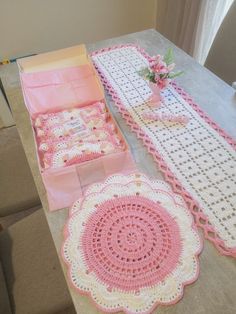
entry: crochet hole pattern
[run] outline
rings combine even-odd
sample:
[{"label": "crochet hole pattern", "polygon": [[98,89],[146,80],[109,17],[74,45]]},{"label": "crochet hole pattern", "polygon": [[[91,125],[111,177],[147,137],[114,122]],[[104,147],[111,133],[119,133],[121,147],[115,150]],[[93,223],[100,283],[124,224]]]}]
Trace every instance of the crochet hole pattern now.
[{"label": "crochet hole pattern", "polygon": [[[142,140],[144,145],[157,163],[167,182],[171,183],[173,191],[183,196],[191,212],[195,218],[196,225],[204,229],[204,234],[207,239],[213,242],[221,254],[236,256],[235,237],[235,200],[234,188],[236,183],[235,162],[235,156],[236,141],[229,136],[193,102],[190,96],[174,83],[163,92],[165,99],[165,104],[161,107],[161,111],[170,111],[176,114],[190,114],[190,121],[185,128],[175,125],[171,127],[157,123],[143,121],[141,113],[145,110],[144,103],[150,92],[146,82],[138,76],[137,71],[139,67],[147,66],[150,58],[140,47],[129,44],[101,49],[91,54],[92,58],[104,85],[111,96],[120,113],[137,137]],[[210,162],[203,161],[206,156]],[[123,86],[129,85],[129,91]],[[225,215],[227,210],[230,215]]]},{"label": "crochet hole pattern", "polygon": [[134,291],[138,292],[140,288],[149,287],[161,281],[166,275],[172,271],[178,262],[179,257],[181,250],[181,243],[179,229],[177,224],[167,211],[158,204],[151,201],[143,197],[127,197],[129,196],[107,201],[99,205],[94,213],[88,219],[82,239],[82,245],[84,254],[84,258],[88,267],[88,271],[93,270],[98,278],[111,289],[115,288],[125,291]]}]

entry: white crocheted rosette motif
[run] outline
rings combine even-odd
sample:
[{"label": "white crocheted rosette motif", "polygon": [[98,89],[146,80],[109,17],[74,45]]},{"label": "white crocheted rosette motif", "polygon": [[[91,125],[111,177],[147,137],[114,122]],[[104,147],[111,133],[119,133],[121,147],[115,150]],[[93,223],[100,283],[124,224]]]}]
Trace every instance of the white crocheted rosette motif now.
[{"label": "white crocheted rosette motif", "polygon": [[90,294],[97,306],[104,311],[111,312],[122,310],[128,313],[149,313],[159,304],[165,305],[175,303],[182,297],[184,285],[191,283],[197,279],[199,270],[198,255],[201,250],[201,241],[193,223],[193,219],[186,206],[184,201],[180,196],[173,194],[169,186],[164,181],[151,180],[142,174],[126,175],[112,175],[105,182],[92,185],[86,192],[83,198],[74,203],[71,209],[68,221],[65,228],[65,241],[62,248],[63,257],[68,266],[68,274],[73,286],[82,292]]}]

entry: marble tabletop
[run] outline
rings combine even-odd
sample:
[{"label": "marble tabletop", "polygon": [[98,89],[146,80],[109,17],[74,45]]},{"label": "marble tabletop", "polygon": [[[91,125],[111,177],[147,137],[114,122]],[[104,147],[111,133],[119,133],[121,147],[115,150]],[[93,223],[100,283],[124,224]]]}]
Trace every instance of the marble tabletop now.
[{"label": "marble tabletop", "polygon": [[[177,68],[184,70],[184,75],[178,78],[178,82],[211,117],[232,136],[236,139],[236,97],[235,90],[199,64],[184,52],[154,30],[152,29],[87,45],[87,50],[92,51],[114,45],[126,43],[134,43],[139,45],[152,55],[159,54],[164,54],[168,47],[173,47]],[[199,279],[193,284],[185,288],[183,299],[175,305],[169,306],[159,306],[153,313],[184,314],[232,314],[236,312],[236,260],[230,257],[221,256],[211,243],[204,241],[204,249],[200,257],[200,272]],[[22,142],[39,194],[60,261],[66,278],[66,269],[60,255],[60,250],[63,237],[62,232],[68,213],[68,208],[54,212],[49,212],[45,190],[38,167],[33,136],[28,113],[25,107],[20,87],[18,71],[15,64],[1,67],[0,74]],[[139,169],[143,172],[155,178],[164,179],[153,160],[141,143],[129,129],[114,106],[110,97],[106,95],[109,106],[128,142]],[[82,314],[103,313],[96,308],[89,297],[78,294],[67,282],[77,313]]]}]

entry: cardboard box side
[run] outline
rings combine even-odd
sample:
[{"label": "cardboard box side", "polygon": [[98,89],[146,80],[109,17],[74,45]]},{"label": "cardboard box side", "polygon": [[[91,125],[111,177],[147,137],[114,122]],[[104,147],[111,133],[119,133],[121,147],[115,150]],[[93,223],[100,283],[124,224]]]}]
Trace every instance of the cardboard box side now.
[{"label": "cardboard box side", "polygon": [[105,98],[105,91],[102,83],[99,77],[98,72],[97,72],[93,63],[92,60],[88,54],[88,62],[93,69],[95,74],[96,80],[99,87],[104,96],[104,100]]},{"label": "cardboard box side", "polygon": [[45,71],[61,68],[70,67],[86,64],[88,63],[88,60],[86,48],[84,44],[71,47],[37,55],[20,59],[17,60],[20,70],[26,73],[29,73]]}]

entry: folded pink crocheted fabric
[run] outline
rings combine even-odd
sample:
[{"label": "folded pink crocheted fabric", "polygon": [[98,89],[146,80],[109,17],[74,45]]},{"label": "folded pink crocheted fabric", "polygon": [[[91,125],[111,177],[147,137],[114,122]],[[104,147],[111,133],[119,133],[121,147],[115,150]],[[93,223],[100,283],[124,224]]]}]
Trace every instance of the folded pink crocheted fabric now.
[{"label": "folded pink crocheted fabric", "polygon": [[[122,116],[130,127],[143,142],[147,149],[164,173],[166,180],[172,184],[174,190],[183,196],[196,220],[196,224],[204,229],[205,237],[212,241],[222,254],[236,256],[236,141],[230,137],[205,114],[182,89],[173,83],[162,91],[163,104],[158,108],[148,108],[147,104],[152,92],[147,82],[139,75],[139,71],[149,65],[150,57],[141,48],[131,45],[123,45],[115,47],[107,48],[94,52],[91,56],[105,86],[111,95]],[[173,116],[184,117],[187,123],[180,123],[174,119],[164,118]],[[147,108],[151,115],[146,115]]]},{"label": "folded pink crocheted fabric", "polygon": [[77,119],[82,119],[83,122],[88,122],[92,118],[103,117],[105,120],[106,116],[107,115],[101,115],[106,113],[106,108],[104,103],[100,102],[98,102],[94,103],[94,104],[80,108],[74,108],[67,110],[60,111],[60,112],[44,114],[39,114],[35,120],[34,124],[36,128],[49,128],[60,124],[64,124],[65,122],[69,122],[73,121]]},{"label": "folded pink crocheted fabric", "polygon": [[[91,129],[104,128],[106,127],[108,118],[109,117],[108,113],[103,113],[90,116],[85,116],[84,110],[78,108],[68,111],[64,110],[63,112],[59,112],[54,114],[47,115],[40,115],[40,117],[36,119],[35,124],[36,133],[39,138],[56,138],[60,138],[64,136],[68,136],[73,134],[86,133]],[[38,127],[40,121],[41,125]]]},{"label": "folded pink crocheted fabric", "polygon": [[84,136],[88,135],[93,130],[98,129],[96,128],[103,129],[108,129],[113,126],[108,123],[107,125],[107,118],[108,118],[107,114],[103,114],[102,116],[96,117],[91,118],[87,123],[82,119],[78,118],[72,121],[63,121],[59,124],[56,124],[52,126],[48,127],[42,127],[38,128],[38,127],[35,128],[37,137],[41,139],[41,141],[43,140],[52,139],[57,140],[58,138],[67,137],[76,134],[84,134]]},{"label": "folded pink crocheted fabric", "polygon": [[110,118],[104,103],[100,102],[97,102],[92,105],[80,108],[74,108],[53,113],[43,114],[38,115],[34,121],[34,125],[38,143],[38,147],[43,165],[44,169],[62,167],[83,162],[89,160],[94,159],[107,154],[118,152],[125,149],[125,144],[121,139],[117,132],[116,127]]},{"label": "folded pink crocheted fabric", "polygon": [[132,174],[127,176],[119,174],[107,177],[105,182],[91,185],[80,199],[72,206],[68,220],[65,227],[64,236],[65,240],[62,249],[62,255],[68,267],[68,278],[77,291],[88,294],[102,311],[111,312],[124,311],[128,314],[149,314],[159,305],[169,305],[178,302],[183,296],[184,286],[192,283],[197,279],[199,272],[199,265],[198,256],[201,252],[202,244],[192,217],[187,208],[183,198],[173,193],[169,185],[162,181],[152,180],[141,174]]},{"label": "folded pink crocheted fabric", "polygon": [[115,131],[114,128],[114,124],[109,124],[105,127],[107,128],[102,128],[93,130],[90,132],[84,132],[80,137],[76,134],[75,134],[68,136],[62,136],[64,137],[54,139],[50,138],[46,138],[45,140],[41,140],[39,145],[38,147],[39,151],[46,152],[51,152],[51,153],[62,149],[66,149],[71,147],[75,145],[81,145],[85,143],[100,143],[103,141],[109,142],[114,144],[114,146],[122,146],[122,141],[121,139]]},{"label": "folded pink crocheted fabric", "polygon": [[86,142],[79,144],[74,144],[70,146],[65,148],[61,148],[50,153],[45,153],[43,159],[45,169],[46,168],[56,168],[66,166],[73,164],[78,163],[85,161],[84,157],[86,156],[86,160],[94,159],[103,155],[114,153],[122,150],[125,148],[121,145],[115,145],[111,142],[107,141],[102,141],[96,143]]}]

